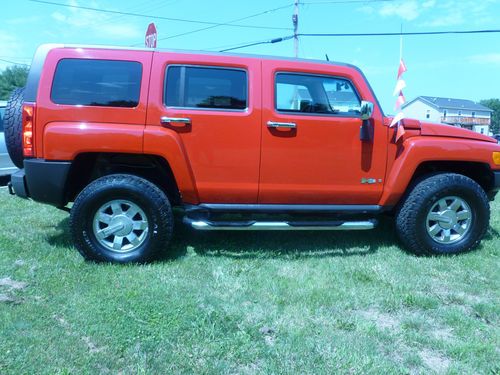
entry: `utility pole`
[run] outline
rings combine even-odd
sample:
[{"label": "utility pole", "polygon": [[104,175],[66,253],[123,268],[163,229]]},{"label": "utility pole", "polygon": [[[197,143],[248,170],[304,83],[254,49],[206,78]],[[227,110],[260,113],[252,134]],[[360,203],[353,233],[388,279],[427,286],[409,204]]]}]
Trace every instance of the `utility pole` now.
[{"label": "utility pole", "polygon": [[299,49],[298,30],[298,26],[299,6],[299,0],[295,0],[294,3],[294,13],[292,17],[293,26],[294,32],[294,49],[295,57],[297,58],[299,53]]}]

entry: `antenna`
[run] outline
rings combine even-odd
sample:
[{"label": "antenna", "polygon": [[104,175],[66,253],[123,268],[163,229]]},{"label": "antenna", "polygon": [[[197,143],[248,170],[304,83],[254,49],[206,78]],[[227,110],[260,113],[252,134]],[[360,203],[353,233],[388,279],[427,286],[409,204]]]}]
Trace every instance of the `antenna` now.
[{"label": "antenna", "polygon": [[326,61],[330,61],[328,54],[325,54]]}]

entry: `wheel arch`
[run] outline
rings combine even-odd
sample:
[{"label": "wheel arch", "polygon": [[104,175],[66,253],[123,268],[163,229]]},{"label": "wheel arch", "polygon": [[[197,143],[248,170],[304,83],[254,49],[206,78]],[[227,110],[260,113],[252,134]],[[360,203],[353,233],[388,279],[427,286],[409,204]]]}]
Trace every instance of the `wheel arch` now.
[{"label": "wheel arch", "polygon": [[440,137],[417,137],[409,139],[402,144],[394,155],[394,160],[388,162],[388,168],[383,193],[378,204],[388,207],[395,207],[404,199],[412,185],[426,176],[438,173],[454,173],[466,176],[478,183],[491,198],[495,195],[494,190],[494,175],[491,165],[491,152],[496,150],[496,146],[491,143],[458,139],[444,139]]},{"label": "wheel arch", "polygon": [[68,176],[66,194],[67,201],[74,201],[76,197],[88,184],[97,179],[104,176],[118,173],[125,174],[129,174],[144,178],[158,186],[167,196],[173,206],[182,204],[182,195],[180,191],[173,171],[169,162],[161,156],[155,155],[116,153],[97,153],[92,152],[78,154],[73,161]]}]

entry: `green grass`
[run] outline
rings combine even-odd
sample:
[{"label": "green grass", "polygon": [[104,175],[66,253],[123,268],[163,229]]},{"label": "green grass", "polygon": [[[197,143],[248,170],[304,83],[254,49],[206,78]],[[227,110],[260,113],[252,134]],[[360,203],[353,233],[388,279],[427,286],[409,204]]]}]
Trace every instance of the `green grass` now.
[{"label": "green grass", "polygon": [[98,265],[84,262],[70,243],[67,214],[50,207],[8,196],[6,189],[0,189],[0,280],[7,278],[27,285],[0,286],[0,297],[11,301],[0,302],[0,374],[141,373],[251,374],[414,373],[495,374],[500,372],[500,261],[500,199],[492,204],[492,219],[489,233],[478,250],[461,256],[432,258],[420,258],[407,254],[398,247],[391,222],[384,222],[377,230],[365,232],[194,233],[178,224],[171,250],[175,259],[142,266]]}]

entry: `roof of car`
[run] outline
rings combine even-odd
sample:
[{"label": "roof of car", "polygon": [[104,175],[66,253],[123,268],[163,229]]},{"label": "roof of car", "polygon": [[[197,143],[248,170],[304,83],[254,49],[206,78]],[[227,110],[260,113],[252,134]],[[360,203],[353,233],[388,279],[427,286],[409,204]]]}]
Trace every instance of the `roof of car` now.
[{"label": "roof of car", "polygon": [[217,56],[242,57],[271,60],[294,61],[306,63],[315,63],[338,66],[344,66],[353,68],[359,70],[357,66],[347,63],[323,60],[299,58],[282,56],[265,55],[238,53],[195,50],[169,49],[157,48],[153,49],[149,48],[141,47],[111,46],[107,45],[89,45],[67,44],[47,44],[46,46],[50,46],[53,48],[83,48],[102,49],[125,50],[136,51],[159,52],[181,53]]}]

